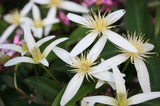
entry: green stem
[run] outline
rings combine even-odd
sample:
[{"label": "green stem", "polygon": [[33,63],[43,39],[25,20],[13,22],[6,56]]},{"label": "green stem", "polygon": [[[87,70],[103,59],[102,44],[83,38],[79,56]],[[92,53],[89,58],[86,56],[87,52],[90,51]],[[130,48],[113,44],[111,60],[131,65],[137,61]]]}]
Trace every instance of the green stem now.
[{"label": "green stem", "polygon": [[130,59],[128,59],[125,65],[122,70],[122,73],[124,73],[128,66],[130,62]]},{"label": "green stem", "polygon": [[41,64],[42,68],[48,73],[51,78],[57,82],[57,84],[59,84],[62,88],[63,86],[52,74],[45,66]]}]

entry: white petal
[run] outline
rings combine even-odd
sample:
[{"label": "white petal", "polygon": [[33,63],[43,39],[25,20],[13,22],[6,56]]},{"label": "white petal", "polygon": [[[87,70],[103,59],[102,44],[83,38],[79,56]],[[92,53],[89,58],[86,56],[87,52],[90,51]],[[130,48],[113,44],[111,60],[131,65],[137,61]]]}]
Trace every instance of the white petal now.
[{"label": "white petal", "polygon": [[115,83],[111,82],[106,82],[113,88],[111,89],[116,90],[116,86]]},{"label": "white petal", "polygon": [[49,36],[39,40],[36,44],[39,48],[43,43],[44,43],[56,37],[54,35],[50,35],[52,36]]},{"label": "white petal", "polygon": [[94,106],[94,103],[88,103],[82,100],[81,101],[81,106]]},{"label": "white petal", "polygon": [[25,62],[26,63],[34,63],[33,59],[29,57],[16,57],[8,61],[3,65],[6,66],[10,66],[15,65],[19,63]]},{"label": "white petal", "polygon": [[106,82],[102,80],[98,80],[98,81],[95,88],[97,89],[102,86],[102,85],[106,83]]},{"label": "white petal", "polygon": [[131,52],[137,52],[137,49],[130,43],[129,42],[129,41],[124,38],[120,35],[110,30],[106,30],[105,33],[110,41],[117,45],[118,46]]},{"label": "white petal", "polygon": [[118,95],[120,93],[126,94],[125,80],[124,80],[122,75],[120,71],[117,66],[113,66],[112,70],[113,69],[114,78],[116,87],[116,91]]},{"label": "white petal", "polygon": [[68,39],[69,38],[62,38],[58,39],[54,41],[46,47],[42,54],[44,57],[48,57],[47,56],[54,47],[60,43]]},{"label": "white petal", "polygon": [[51,19],[56,17],[57,10],[56,7],[53,7],[49,9],[47,16],[47,18],[50,18]]},{"label": "white petal", "polygon": [[30,0],[38,4],[45,5],[49,3],[49,0]]},{"label": "white petal", "polygon": [[128,59],[128,56],[121,54],[114,56],[106,60],[98,65],[94,67],[94,71],[95,69],[94,73],[98,73],[103,71],[110,70],[112,65],[118,66],[119,65],[124,62]]},{"label": "white petal", "polygon": [[47,36],[49,34],[52,27],[52,25],[47,25],[49,26],[45,26],[45,28],[44,35]]},{"label": "white petal", "polygon": [[0,43],[4,42],[9,36],[17,26],[18,25],[10,25],[2,34],[0,37]]},{"label": "white petal", "polygon": [[106,71],[102,71],[104,72],[95,73],[97,74],[93,74],[91,73],[93,72],[89,73],[93,75],[91,76],[93,76],[100,80],[107,81],[114,82],[114,78],[113,73]]},{"label": "white petal", "polygon": [[24,52],[21,46],[13,44],[0,44],[0,48],[3,49],[8,49],[13,50],[17,52],[21,52],[20,53]]},{"label": "white petal", "polygon": [[91,59],[92,63],[93,62],[97,59],[99,55],[102,51],[106,43],[107,39],[107,37],[103,35],[96,43],[92,48],[88,54],[88,57],[86,58]]},{"label": "white petal", "polygon": [[89,11],[87,8],[80,5],[71,1],[62,1],[59,6],[61,8],[69,11],[83,13],[88,13]]},{"label": "white petal", "polygon": [[160,97],[160,92],[149,92],[147,93],[143,93],[135,95],[129,98],[128,99],[128,105],[133,105],[141,103],[147,101]]},{"label": "white petal", "polygon": [[46,26],[51,25],[57,23],[59,23],[61,21],[57,18],[53,18],[55,17],[51,18],[47,18],[43,20],[43,25]]},{"label": "white petal", "polygon": [[143,60],[136,58],[134,60],[135,67],[137,71],[138,79],[141,87],[144,93],[145,92],[151,92],[150,83],[149,74],[146,66]]},{"label": "white petal", "polygon": [[20,13],[22,17],[23,16],[26,16],[31,9],[33,4],[34,3],[30,1],[30,2],[27,3],[23,8]]},{"label": "white petal", "polygon": [[154,45],[150,43],[145,44],[145,48],[144,46],[145,50],[146,51],[150,51],[154,49]]},{"label": "white petal", "polygon": [[55,47],[52,49],[55,54],[62,60],[67,63],[67,64],[72,65],[72,58],[69,53],[68,51],[67,53],[67,51],[63,49],[58,47]]},{"label": "white petal", "polygon": [[32,15],[34,20],[41,20],[40,10],[39,9],[37,5],[33,5],[32,11]]},{"label": "white petal", "polygon": [[40,39],[41,37],[42,39],[43,29],[42,27],[38,28],[34,28],[33,31],[34,34],[33,35],[38,38]]},{"label": "white petal", "polygon": [[97,103],[109,105],[116,106],[116,100],[114,98],[107,96],[91,96],[89,97],[85,97],[84,96],[83,101],[91,103],[95,103],[93,104]]},{"label": "white petal", "polygon": [[106,18],[108,20],[108,24],[109,22],[110,24],[114,23],[120,19],[126,12],[124,9],[120,9],[120,10],[115,11],[109,14]]},{"label": "white petal", "polygon": [[49,66],[49,64],[47,60],[45,59],[47,58],[43,58],[43,59],[39,61],[40,63],[47,67]]},{"label": "white petal", "polygon": [[75,76],[74,74],[74,76],[70,81],[66,89],[65,90],[65,91],[61,99],[60,104],[63,106],[71,100],[75,95],[79,89],[83,81],[84,77],[84,76],[79,74],[78,72]]},{"label": "white petal", "polygon": [[96,38],[98,34],[99,33],[94,33],[92,32],[87,35],[77,43],[70,53],[71,56],[74,57],[83,52],[86,48],[90,46]]},{"label": "white petal", "polygon": [[75,14],[70,13],[68,14],[67,15],[68,19],[76,23],[87,26],[89,24],[86,18],[83,17]]},{"label": "white petal", "polygon": [[5,14],[3,17],[3,18],[6,22],[10,23],[12,16],[11,14]]},{"label": "white petal", "polygon": [[22,27],[24,31],[24,40],[25,40],[30,51],[31,51],[31,50],[35,45],[35,41],[31,32],[31,29],[29,23],[24,23],[26,24],[22,25]]}]

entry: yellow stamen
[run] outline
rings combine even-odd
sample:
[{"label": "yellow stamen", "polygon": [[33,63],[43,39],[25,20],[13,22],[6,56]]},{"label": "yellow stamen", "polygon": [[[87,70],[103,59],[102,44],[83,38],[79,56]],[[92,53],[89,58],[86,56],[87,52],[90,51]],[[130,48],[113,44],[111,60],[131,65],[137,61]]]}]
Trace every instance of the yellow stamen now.
[{"label": "yellow stamen", "polygon": [[106,11],[102,17],[100,11],[99,11],[97,16],[96,13],[91,10],[91,14],[86,17],[87,22],[84,22],[84,24],[87,24],[82,26],[88,28],[93,29],[90,31],[95,31],[99,33],[102,32],[102,33],[106,30],[111,28],[115,26],[111,26],[109,25],[113,22],[109,20],[113,17],[109,17],[108,14],[109,16],[109,12],[106,17],[106,13],[107,13]]},{"label": "yellow stamen", "polygon": [[123,93],[118,93],[117,96],[117,106],[127,106],[127,95]]},{"label": "yellow stamen", "polygon": [[48,6],[50,8],[54,6],[58,7],[62,0],[50,0],[50,4],[49,2]]},{"label": "yellow stamen", "polygon": [[43,26],[43,24],[42,20],[35,20],[34,22],[34,26],[37,28],[39,28]]},{"label": "yellow stamen", "polygon": [[25,41],[23,41],[22,44],[21,44],[24,51],[29,51],[28,47]]},{"label": "yellow stamen", "polygon": [[36,63],[44,58],[41,53],[39,48],[37,47],[33,47],[31,51],[33,59]]},{"label": "yellow stamen", "polygon": [[93,80],[92,76],[87,72],[93,71],[91,69],[94,64],[97,64],[95,63],[94,63],[90,60],[92,59],[87,59],[87,54],[85,57],[82,53],[80,58],[78,57],[75,58],[75,60],[73,60],[73,64],[75,64],[69,67],[75,68],[70,71],[81,73],[79,74],[84,75],[85,75],[88,81],[88,76],[92,78]]},{"label": "yellow stamen", "polygon": [[20,20],[21,16],[18,10],[14,10],[16,11],[11,12],[11,16],[10,21],[11,24],[20,24],[19,18]]},{"label": "yellow stamen", "polygon": [[151,54],[153,53],[149,52],[151,50],[147,50],[149,49],[145,46],[147,44],[149,40],[146,40],[145,41],[144,36],[145,35],[137,34],[137,36],[135,31],[134,33],[130,35],[128,31],[127,34],[127,35],[126,39],[136,48],[138,52],[134,53],[121,48],[120,52],[122,52],[130,56],[131,58],[131,62],[133,63],[134,58],[139,58],[143,60],[146,60],[144,58],[146,57],[147,58],[151,57],[146,54]]},{"label": "yellow stamen", "polygon": [[0,51],[0,65],[4,65],[9,59],[9,58],[4,52],[3,50],[1,53]]}]

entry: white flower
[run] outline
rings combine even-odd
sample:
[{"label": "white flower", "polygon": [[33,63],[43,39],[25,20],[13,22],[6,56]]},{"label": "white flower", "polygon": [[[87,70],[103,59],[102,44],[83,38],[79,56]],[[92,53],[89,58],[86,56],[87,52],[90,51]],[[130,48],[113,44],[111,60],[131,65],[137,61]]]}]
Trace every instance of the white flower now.
[{"label": "white flower", "polygon": [[[107,14],[107,16],[106,16],[106,12],[102,17],[99,11],[98,15],[92,11],[92,14],[85,17],[80,16],[70,13],[66,16],[72,21],[80,24],[84,27],[91,29],[89,34],[84,37],[76,46],[72,49],[71,54],[78,54],[89,46],[91,45],[98,35],[100,36],[102,32],[102,36],[104,36],[112,42],[117,45],[123,48],[132,52],[137,52],[136,48],[132,45],[125,39],[118,34],[109,29],[115,26],[109,26],[119,20],[125,13],[125,10],[121,9],[123,10],[118,10],[114,12],[110,13]],[[73,51],[75,52],[77,53],[73,53]],[[82,46],[83,48],[79,47]]]},{"label": "white flower", "polygon": [[36,43],[31,32],[29,24],[25,23],[24,26],[22,26],[24,30],[24,39],[26,42],[26,46],[29,50],[30,54],[31,52],[32,57],[33,58],[24,56],[20,57],[17,57],[12,59],[7,62],[6,62],[4,66],[9,66],[14,65],[21,62],[33,63],[36,64],[40,63],[46,66],[49,66],[49,64],[47,60],[46,59],[47,55],[49,54],[53,47],[62,42],[68,39],[66,38],[61,38],[57,40],[54,41],[50,44],[44,49],[43,53],[42,54],[39,48],[40,45],[46,41],[50,39],[50,37],[45,38]]},{"label": "white flower", "polygon": [[134,105],[150,100],[160,97],[160,92],[153,92],[143,93],[132,96],[128,98],[127,97],[127,93],[125,85],[125,82],[122,75],[117,67],[113,66],[113,70],[114,76],[116,87],[116,98],[111,97],[107,96],[96,96],[84,97],[81,103],[82,103],[81,106],[94,106],[95,103],[106,104],[106,105],[117,106],[125,106]]},{"label": "white flower", "polygon": [[82,83],[85,76],[88,80],[88,76],[92,78],[92,80],[94,76],[95,77],[98,79],[105,80],[105,81],[114,82],[113,75],[111,72],[107,71],[104,70],[107,68],[102,68],[105,69],[100,72],[95,72],[98,70],[95,70],[96,65],[95,61],[98,57],[102,50],[105,44],[105,39],[106,41],[105,35],[98,40],[98,41],[86,55],[84,54],[83,56],[82,53],[80,58],[76,56],[74,55],[76,54],[72,54],[63,49],[56,47],[53,48],[53,52],[55,52],[55,54],[65,62],[70,65],[73,69],[71,71],[76,73],[72,79],[70,81],[62,97],[60,104],[63,106],[71,100],[72,98],[76,93],[80,87]]},{"label": "white flower", "polygon": [[25,17],[32,7],[33,3],[34,2],[29,2],[29,4],[28,2],[20,12],[17,10],[16,10],[9,14],[7,14],[4,16],[4,20],[10,24],[11,24],[2,34],[0,38],[0,43],[1,43],[6,40],[13,31],[17,26],[21,26],[23,23],[23,19],[24,21]]},{"label": "white flower", "polygon": [[32,12],[33,20],[29,18],[28,19],[31,24],[31,28],[33,32],[35,37],[41,38],[43,33],[43,28],[44,26],[45,30],[44,34],[46,35],[50,34],[49,33],[51,29],[47,26],[52,26],[54,24],[59,22],[59,19],[56,18],[56,14],[52,14],[52,10],[53,12],[52,8],[48,13],[47,17],[46,18],[42,20],[39,8],[37,7],[39,6],[33,5]]},{"label": "white flower", "polygon": [[54,9],[58,8],[70,11],[76,12],[85,13],[89,12],[88,9],[74,2],[67,0],[30,0],[32,1],[39,4],[44,5],[46,5],[50,8],[56,8]]}]

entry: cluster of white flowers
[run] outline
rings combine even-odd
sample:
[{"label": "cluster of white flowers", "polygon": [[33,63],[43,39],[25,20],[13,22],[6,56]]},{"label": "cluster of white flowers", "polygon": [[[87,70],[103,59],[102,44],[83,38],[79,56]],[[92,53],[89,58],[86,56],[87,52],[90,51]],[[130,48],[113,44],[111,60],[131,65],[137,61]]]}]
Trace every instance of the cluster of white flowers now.
[{"label": "cluster of white flowers", "polygon": [[[61,38],[54,41],[46,47],[41,54],[40,47],[43,43],[56,37],[54,35],[46,37],[35,42],[33,35],[38,38],[42,38],[44,27],[44,35],[48,35],[52,27],[52,25],[59,22],[59,19],[56,18],[56,9],[59,8],[74,12],[87,13],[90,11],[86,8],[81,6],[73,2],[65,0],[31,0],[20,12],[17,10],[10,14],[5,15],[4,20],[11,24],[3,33],[0,38],[0,43],[7,39],[16,27],[20,26],[24,31],[24,40],[21,46],[14,44],[0,44],[0,49],[10,49],[15,51],[21,53],[21,56],[11,59],[4,64],[4,66],[11,66],[23,62],[37,64],[41,63],[45,66],[49,67],[49,63],[46,59],[47,55],[52,51],[61,59],[72,67],[72,72],[76,73],[73,77],[68,84],[62,97],[60,103],[61,106],[65,106],[75,95],[79,89],[85,77],[89,80],[88,76],[92,79],[97,78],[98,80],[96,87],[97,88],[106,82],[112,86],[116,91],[116,97],[114,98],[106,96],[92,96],[83,98],[81,104],[83,106],[92,106],[96,103],[98,103],[116,106],[126,106],[141,103],[145,101],[160,97],[160,92],[151,92],[149,74],[146,66],[144,62],[145,58],[150,56],[147,55],[153,52],[149,52],[155,47],[151,44],[140,35],[136,35],[136,33],[130,34],[128,32],[126,38],[125,38],[110,29],[116,26],[110,26],[117,21],[125,14],[125,10],[123,9],[110,13],[106,13],[101,16],[100,12],[97,14],[92,11],[90,15],[84,15],[83,17],[75,14],[69,13],[67,16],[70,20],[79,24],[86,28],[90,29],[89,33],[75,45],[73,49],[69,52],[62,48],[55,46],[69,38]],[[137,71],[138,80],[142,89],[143,93],[127,98],[127,93],[125,85],[124,74],[119,71],[118,66],[128,59],[134,64]],[[120,49],[120,54],[105,60],[98,64],[95,62],[101,53],[108,39]],[[47,5],[48,8],[50,8],[47,16],[43,19],[41,19],[40,11],[38,7],[35,3],[42,5]],[[98,35],[99,38],[90,50],[89,52],[84,52],[96,39]],[[32,9],[32,13],[33,19],[27,17],[27,13]],[[80,58],[77,56],[81,54]],[[112,72],[108,70],[114,71]],[[33,33],[32,35],[31,30]]]}]

